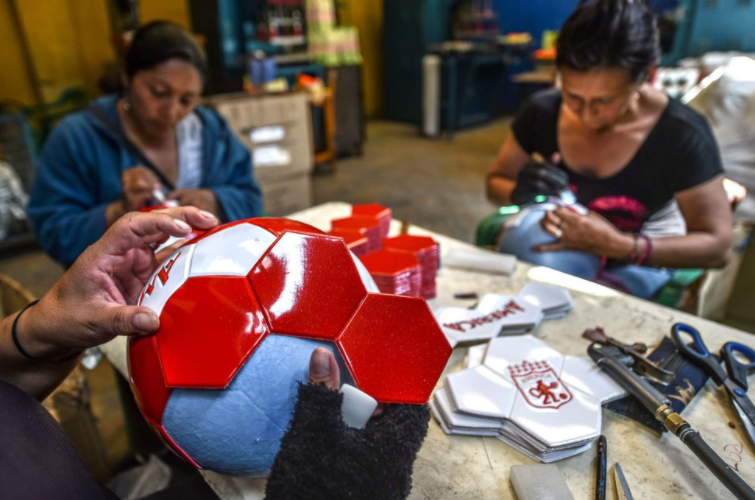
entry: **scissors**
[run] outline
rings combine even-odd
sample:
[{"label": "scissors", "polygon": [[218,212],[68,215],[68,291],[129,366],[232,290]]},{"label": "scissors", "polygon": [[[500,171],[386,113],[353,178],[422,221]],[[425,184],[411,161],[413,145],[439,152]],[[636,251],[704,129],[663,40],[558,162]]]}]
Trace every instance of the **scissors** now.
[{"label": "scissors", "polygon": [[[704,369],[719,386],[723,385],[747,432],[751,444],[755,447],[755,407],[747,394],[748,384],[747,375],[755,370],[755,350],[736,342],[728,342],[723,345],[720,354],[726,365],[726,372],[705,345],[698,330],[687,324],[677,323],[672,328],[672,337],[681,353],[688,359]],[[686,334],[692,337],[693,342],[688,346],[682,338],[682,334]],[[734,354],[738,353],[746,359],[748,363],[741,361]]]}]

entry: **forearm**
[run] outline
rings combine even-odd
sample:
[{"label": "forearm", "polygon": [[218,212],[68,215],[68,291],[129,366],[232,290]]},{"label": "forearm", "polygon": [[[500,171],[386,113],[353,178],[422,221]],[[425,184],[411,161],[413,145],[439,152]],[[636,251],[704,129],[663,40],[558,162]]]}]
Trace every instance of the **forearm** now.
[{"label": "forearm", "polygon": [[731,239],[723,235],[717,235],[701,232],[697,233],[693,232],[684,236],[661,238],[653,238],[652,243],[652,252],[649,265],[656,267],[683,268],[719,268],[725,266],[731,256]]},{"label": "forearm", "polygon": [[499,174],[489,174],[486,181],[486,187],[487,197],[490,202],[499,206],[512,205],[512,194],[516,185],[516,181],[514,180]]},{"label": "forearm", "polygon": [[652,238],[649,249],[646,239],[629,233],[617,232],[612,237],[608,239],[598,248],[594,249],[594,253],[611,259],[620,260],[630,259],[634,256],[641,258],[649,253],[649,258],[644,260],[641,264],[654,267],[685,268],[714,268],[723,267],[729,259],[730,247],[721,237],[707,233],[692,233],[684,236],[660,238]]},{"label": "forearm", "polygon": [[[0,378],[24,391],[40,401],[49,395],[66,377],[73,369],[78,361],[78,357],[62,362],[48,362],[31,360],[21,354],[12,339],[12,324],[18,313],[4,319],[0,325]],[[70,355],[72,351],[48,346],[41,345],[35,340],[36,334],[35,329],[34,306],[25,312],[17,326],[18,339],[25,351],[43,359],[59,359]]]}]

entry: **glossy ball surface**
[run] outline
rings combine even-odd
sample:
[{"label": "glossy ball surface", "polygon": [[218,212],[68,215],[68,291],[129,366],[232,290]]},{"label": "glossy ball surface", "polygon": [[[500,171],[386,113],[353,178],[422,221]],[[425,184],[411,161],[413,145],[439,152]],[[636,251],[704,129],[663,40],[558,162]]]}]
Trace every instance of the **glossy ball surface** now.
[{"label": "glossy ball surface", "polygon": [[143,290],[139,302],[160,315],[161,328],[154,336],[129,339],[128,357],[131,386],[143,415],[175,451],[197,467],[235,475],[264,476],[269,472],[293,412],[298,384],[307,380],[311,352],[320,345],[335,353],[343,379],[382,402],[426,403],[452,351],[423,299],[381,295],[366,269],[338,237],[329,236],[310,226],[285,219],[262,218],[236,222],[208,231],[177,250],[158,268]]}]

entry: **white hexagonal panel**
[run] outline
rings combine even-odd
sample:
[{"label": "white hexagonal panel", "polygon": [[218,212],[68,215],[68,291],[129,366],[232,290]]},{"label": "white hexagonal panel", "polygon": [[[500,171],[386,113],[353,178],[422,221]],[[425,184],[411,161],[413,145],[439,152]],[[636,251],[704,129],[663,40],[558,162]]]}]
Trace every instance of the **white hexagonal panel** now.
[{"label": "white hexagonal panel", "polygon": [[590,360],[570,356],[566,356],[561,375],[561,379],[569,386],[597,399],[603,401],[612,401],[625,396],[626,392],[612,379],[603,372],[600,367]]},{"label": "white hexagonal panel", "polygon": [[[436,391],[432,407],[435,416],[446,433],[490,437],[500,421],[497,438],[535,460],[548,463],[585,452],[601,431],[601,403],[622,395],[623,391],[592,362],[580,358],[564,357],[533,336],[500,338],[489,342],[484,364],[448,375],[443,389]],[[506,377],[487,367],[488,363],[507,373]],[[470,415],[483,420],[466,419]]]},{"label": "white hexagonal panel", "polygon": [[153,274],[150,278],[142,291],[138,303],[153,310],[156,314],[160,315],[165,304],[171,296],[188,278],[192,257],[195,252],[195,245],[187,245],[177,250],[167,258]]},{"label": "white hexagonal panel", "polygon": [[540,307],[546,314],[553,311],[566,310],[571,310],[574,306],[571,295],[567,289],[555,286],[534,282],[530,282],[524,286],[518,295],[518,298]]},{"label": "white hexagonal panel", "polygon": [[448,423],[448,433],[463,435],[467,434],[478,436],[482,435],[496,437],[503,422],[499,419],[495,419],[476,416],[457,412],[445,387],[435,391],[434,398],[430,403],[430,405],[436,415],[436,419],[442,424]]},{"label": "white hexagonal panel", "polygon": [[504,419],[508,417],[515,399],[516,391],[512,383],[498,376],[484,366],[479,366],[474,368],[451,374],[446,378],[446,385],[448,393],[455,406],[460,412],[489,418]]},{"label": "white hexagonal panel", "polygon": [[518,394],[511,413],[510,419],[532,436],[536,436],[538,440],[549,447],[555,447],[594,438],[601,431],[601,403],[597,400],[578,391],[573,389],[569,391],[570,395],[558,409],[547,407],[542,407],[543,398],[533,398],[531,394],[536,393],[535,387],[526,386],[519,389],[529,393],[527,397],[523,396],[521,392]]},{"label": "white hexagonal panel", "polygon": [[505,332],[508,330],[528,330],[537,327],[543,319],[543,312],[540,307],[515,297],[493,294],[487,294],[481,298],[475,310],[484,315],[497,314],[503,315],[500,321],[501,332]]},{"label": "white hexagonal panel", "polygon": [[549,363],[557,374],[561,373],[564,361],[562,354],[551,348],[541,341],[529,335],[517,337],[503,337],[492,340],[488,346],[485,358],[484,365],[506,379],[511,381],[511,376],[508,368],[513,365],[518,365],[526,361],[543,361]]},{"label": "white hexagonal panel", "polygon": [[226,229],[196,243],[196,250],[191,263],[190,277],[216,275],[245,276],[249,273],[277,237],[270,232],[252,224],[244,223]]},{"label": "white hexagonal panel", "polygon": [[452,345],[467,344],[489,340],[497,336],[501,331],[501,318],[492,317],[488,314],[483,314],[475,310],[460,308],[450,307],[436,310],[434,314],[448,340]]}]

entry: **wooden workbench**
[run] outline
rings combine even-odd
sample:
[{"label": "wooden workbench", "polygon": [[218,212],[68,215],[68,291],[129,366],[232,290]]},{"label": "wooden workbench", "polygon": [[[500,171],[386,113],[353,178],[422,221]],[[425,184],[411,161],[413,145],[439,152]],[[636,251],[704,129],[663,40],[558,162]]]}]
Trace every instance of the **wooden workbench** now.
[{"label": "wooden workbench", "polygon": [[[474,292],[481,295],[487,293],[515,294],[529,281],[557,284],[570,290],[576,307],[565,319],[543,322],[534,334],[564,354],[586,357],[587,341],[580,337],[585,328],[602,326],[609,335],[629,343],[641,341],[654,346],[676,321],[684,321],[699,329],[709,347],[716,350],[726,341],[735,340],[755,347],[755,340],[747,333],[651,303],[548,269],[520,263],[512,276],[500,276],[443,268],[438,278],[438,297],[430,302],[431,307],[452,306],[468,307],[472,302],[454,299],[454,294]],[[609,466],[619,460],[635,499],[724,499],[732,496],[675,436],[665,434],[660,438],[628,419],[603,410],[603,434],[607,437]],[[416,461],[411,499],[502,499],[515,498],[509,479],[509,470],[512,465],[534,462],[496,439],[445,435],[436,422],[432,419],[428,435]],[[732,467],[736,467],[749,484],[755,484],[755,463],[752,449],[725,394],[710,382],[684,413],[684,417]],[[575,499],[593,499],[595,451],[590,451],[557,463]],[[205,471],[204,476],[221,498],[250,500],[264,498],[264,481],[229,477]],[[330,220],[350,215],[350,206],[344,203],[328,203],[291,215],[294,218],[328,231]],[[125,339],[120,338],[103,347],[103,351],[122,373],[126,373]],[[459,241],[413,227],[411,233],[432,235],[440,242],[442,252],[455,248],[475,249]],[[456,348],[447,368],[447,373],[457,369],[467,349]],[[608,499],[616,498],[611,479]]]}]

